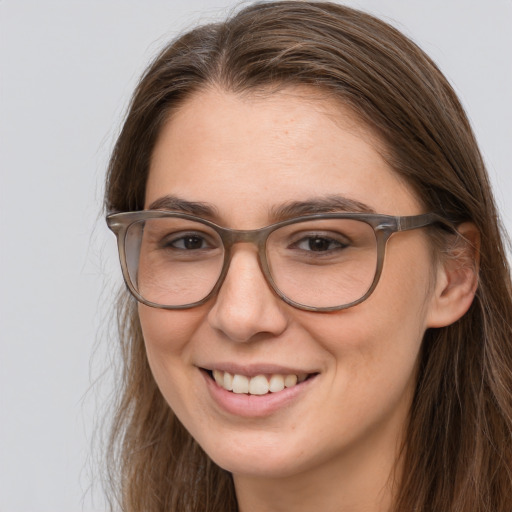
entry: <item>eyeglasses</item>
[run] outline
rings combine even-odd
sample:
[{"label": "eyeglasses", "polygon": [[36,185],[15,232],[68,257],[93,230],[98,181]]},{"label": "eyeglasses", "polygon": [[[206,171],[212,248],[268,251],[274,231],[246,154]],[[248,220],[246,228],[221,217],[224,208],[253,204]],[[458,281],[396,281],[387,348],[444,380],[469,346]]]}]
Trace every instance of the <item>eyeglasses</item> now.
[{"label": "eyeglasses", "polygon": [[413,216],[394,216],[360,213],[331,213],[303,216],[283,221],[256,230],[232,230],[195,216],[167,211],[146,210],[134,212],[114,213],[107,216],[107,224],[117,237],[121,265],[124,279],[130,291],[137,300],[151,307],[167,309],[184,309],[202,305],[218,292],[228,271],[233,245],[241,243],[254,244],[257,248],[260,268],[272,290],[285,302],[299,309],[313,311],[333,311],[349,308],[367,299],[376,287],[382,271],[387,240],[393,233],[427,227],[436,224],[452,232],[456,232],[452,224],[436,214],[430,213]]}]

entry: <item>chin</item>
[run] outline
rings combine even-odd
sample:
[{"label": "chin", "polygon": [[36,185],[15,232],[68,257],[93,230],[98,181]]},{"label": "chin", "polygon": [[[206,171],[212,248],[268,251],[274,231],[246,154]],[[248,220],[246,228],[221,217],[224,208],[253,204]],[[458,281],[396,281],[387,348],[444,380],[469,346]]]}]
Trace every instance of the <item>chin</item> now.
[{"label": "chin", "polygon": [[206,442],[202,447],[210,458],[221,468],[235,475],[244,475],[256,477],[275,478],[285,478],[301,472],[308,466],[303,447],[290,445],[279,441],[274,434],[272,439],[267,439],[260,433],[253,433],[248,440],[237,436],[225,437],[226,441],[219,443],[218,439],[211,444]]}]

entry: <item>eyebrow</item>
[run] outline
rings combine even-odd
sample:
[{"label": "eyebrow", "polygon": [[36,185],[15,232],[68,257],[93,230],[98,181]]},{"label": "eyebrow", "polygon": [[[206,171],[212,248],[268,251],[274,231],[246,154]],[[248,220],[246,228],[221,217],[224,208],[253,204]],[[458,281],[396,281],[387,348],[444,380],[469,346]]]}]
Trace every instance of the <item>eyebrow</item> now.
[{"label": "eyebrow", "polygon": [[326,197],[312,198],[305,201],[295,201],[287,203],[281,206],[276,206],[271,209],[271,214],[272,222],[277,222],[300,216],[307,215],[325,213],[340,213],[344,212],[357,213],[377,213],[374,209],[367,205],[359,201],[342,196],[336,195],[331,195]]},{"label": "eyebrow", "polygon": [[167,210],[180,212],[210,219],[218,218],[218,211],[216,207],[210,203],[190,201],[171,195],[167,195],[157,199],[149,205],[149,210]]},{"label": "eyebrow", "polygon": [[[275,206],[270,209],[270,217],[271,223],[277,222],[305,215],[324,213],[336,213],[340,212],[361,213],[376,213],[374,209],[367,205],[359,201],[342,196],[336,195],[332,195],[325,197],[316,197],[308,199],[304,201],[292,201],[279,206]],[[218,210],[214,205],[204,202],[189,201],[173,195],[167,195],[157,199],[149,205],[149,210],[167,210],[189,214],[212,220],[219,219],[219,214]]]}]

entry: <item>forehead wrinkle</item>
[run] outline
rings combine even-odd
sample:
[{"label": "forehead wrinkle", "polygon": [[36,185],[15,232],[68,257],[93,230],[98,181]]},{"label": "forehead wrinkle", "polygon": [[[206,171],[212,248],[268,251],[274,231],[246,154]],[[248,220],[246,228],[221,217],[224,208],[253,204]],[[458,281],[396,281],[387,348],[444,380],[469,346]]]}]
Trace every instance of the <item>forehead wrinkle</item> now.
[{"label": "forehead wrinkle", "polygon": [[313,198],[303,201],[292,201],[279,206],[273,206],[270,210],[270,215],[272,222],[276,222],[304,215],[323,213],[335,213],[339,212],[362,213],[376,213],[374,209],[367,205],[359,201],[336,195],[326,196],[328,197]]}]

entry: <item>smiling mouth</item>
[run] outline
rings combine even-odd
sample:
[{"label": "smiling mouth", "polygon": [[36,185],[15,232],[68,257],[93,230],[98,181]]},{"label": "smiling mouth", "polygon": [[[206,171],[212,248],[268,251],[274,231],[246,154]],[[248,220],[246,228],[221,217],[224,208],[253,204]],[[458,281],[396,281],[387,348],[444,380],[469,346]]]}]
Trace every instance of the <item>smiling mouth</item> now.
[{"label": "smiling mouth", "polygon": [[216,382],[218,386],[228,391],[238,394],[259,395],[257,396],[265,395],[269,393],[277,393],[285,389],[296,386],[317,375],[318,374],[274,374],[268,375],[262,374],[251,377],[239,374],[233,374],[225,371],[217,370],[205,370],[209,374],[210,378]]}]

